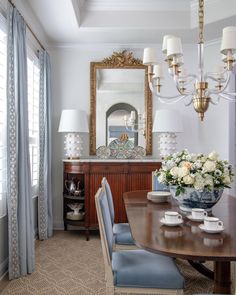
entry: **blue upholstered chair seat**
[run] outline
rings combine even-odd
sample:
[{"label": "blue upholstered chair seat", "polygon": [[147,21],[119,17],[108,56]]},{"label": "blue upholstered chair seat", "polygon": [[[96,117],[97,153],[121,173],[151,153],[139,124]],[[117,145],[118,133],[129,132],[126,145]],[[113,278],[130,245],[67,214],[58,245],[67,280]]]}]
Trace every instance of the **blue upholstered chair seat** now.
[{"label": "blue upholstered chair seat", "polygon": [[114,224],[113,227],[113,231],[115,243],[121,245],[134,245],[134,242],[131,234],[130,227],[128,223],[120,223],[118,224]]},{"label": "blue upholstered chair seat", "polygon": [[180,273],[172,258],[169,257],[151,253],[144,250],[131,250],[127,251],[113,252],[112,255],[112,267],[114,278],[114,285],[120,287],[152,288],[169,289],[184,289],[184,279]]}]

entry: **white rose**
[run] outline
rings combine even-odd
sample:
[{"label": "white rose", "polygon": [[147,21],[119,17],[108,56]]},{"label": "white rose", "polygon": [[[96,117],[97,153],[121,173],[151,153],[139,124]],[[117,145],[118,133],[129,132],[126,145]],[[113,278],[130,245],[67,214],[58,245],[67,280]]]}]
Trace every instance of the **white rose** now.
[{"label": "white rose", "polygon": [[189,161],[192,159],[190,154],[186,156],[186,160]]},{"label": "white rose", "polygon": [[189,169],[186,167],[182,167],[180,168],[179,169],[178,174],[179,178],[183,178],[185,176],[189,174]]},{"label": "white rose", "polygon": [[224,175],[223,180],[225,185],[230,185],[231,181],[230,176],[228,175]]},{"label": "white rose", "polygon": [[194,162],[193,166],[194,170],[195,168],[198,169],[202,167],[202,164],[200,160],[196,160],[198,161]]},{"label": "white rose", "polygon": [[205,175],[204,179],[205,177],[205,185],[208,186],[213,187],[213,180],[212,176],[207,174],[208,175]]},{"label": "white rose", "polygon": [[161,173],[158,177],[158,181],[161,183],[165,183],[166,179],[166,177],[165,173]]},{"label": "white rose", "polygon": [[183,177],[183,182],[187,185],[193,184],[194,182],[194,178],[189,175],[187,175]]},{"label": "white rose", "polygon": [[219,158],[218,152],[217,154],[214,150],[213,152],[211,152],[208,156],[208,158],[214,161],[217,161]]},{"label": "white rose", "polygon": [[175,178],[177,178],[179,174],[179,168],[178,167],[174,167],[170,170],[170,174]]},{"label": "white rose", "polygon": [[166,165],[168,169],[169,170],[175,166],[176,165],[174,161],[170,160],[168,161],[167,161]]},{"label": "white rose", "polygon": [[202,191],[204,188],[205,184],[204,179],[201,175],[197,175],[195,178],[194,187],[196,190]]},{"label": "white rose", "polygon": [[203,171],[206,172],[211,172],[215,170],[216,168],[216,163],[214,161],[208,160],[204,163],[203,167]]},{"label": "white rose", "polygon": [[206,156],[202,156],[200,159],[201,162],[203,163],[207,161],[207,157]]},{"label": "white rose", "polygon": [[197,160],[197,156],[198,155],[194,154],[189,155],[191,156],[191,161],[193,161],[193,162]]}]

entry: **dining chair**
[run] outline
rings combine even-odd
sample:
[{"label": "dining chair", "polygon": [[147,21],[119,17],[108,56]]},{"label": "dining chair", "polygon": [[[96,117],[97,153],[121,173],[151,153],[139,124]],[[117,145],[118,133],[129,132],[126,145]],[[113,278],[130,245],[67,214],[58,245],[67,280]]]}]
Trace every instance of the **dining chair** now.
[{"label": "dining chair", "polygon": [[142,250],[133,250],[113,251],[113,247],[114,238],[111,219],[109,213],[109,208],[108,201],[105,190],[103,188],[99,188],[95,196],[95,201],[98,219],[103,254],[105,267],[106,293],[107,295],[111,295],[116,293],[149,294],[160,294],[164,295],[183,294],[184,282],[184,278],[180,273],[172,258]]},{"label": "dining chair", "polygon": [[169,186],[167,186],[163,184],[158,181],[158,177],[156,176],[155,175],[155,171],[153,171],[152,174],[152,191],[170,191],[168,187]]},{"label": "dining chair", "polygon": [[106,194],[107,198],[110,215],[113,231],[115,243],[114,242],[115,248],[116,249],[127,249],[127,248],[131,249],[135,249],[137,248],[135,245],[131,232],[130,227],[128,223],[116,223],[114,222],[115,218],[115,214],[114,207],[113,198],[110,186],[106,178],[104,176],[101,183],[101,184]]}]

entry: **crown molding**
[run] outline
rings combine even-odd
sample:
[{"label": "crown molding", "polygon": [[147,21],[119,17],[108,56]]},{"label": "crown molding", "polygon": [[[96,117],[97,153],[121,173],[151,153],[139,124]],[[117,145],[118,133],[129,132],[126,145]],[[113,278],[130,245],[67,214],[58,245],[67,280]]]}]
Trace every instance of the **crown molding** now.
[{"label": "crown molding", "polygon": [[[140,51],[147,47],[150,47],[155,48],[161,52],[162,43],[159,43],[120,43],[122,44],[115,43],[50,43],[49,45],[48,43],[48,48],[52,50],[56,50],[60,49],[65,50],[71,50],[80,49],[85,50],[96,51],[99,49],[109,49],[122,51],[123,50],[131,51],[132,50]],[[194,43],[186,43],[184,44],[183,44],[185,48],[189,47],[193,47],[197,45]]]},{"label": "crown molding", "polygon": [[103,0],[86,0],[85,2],[84,9],[88,11],[144,11],[189,11],[190,9],[190,4],[189,0],[174,0],[175,4],[173,8],[173,2],[172,0],[166,1],[168,0],[158,0],[160,1],[152,0],[148,0],[142,1],[132,0],[126,1],[128,0],[115,0],[111,1]]}]

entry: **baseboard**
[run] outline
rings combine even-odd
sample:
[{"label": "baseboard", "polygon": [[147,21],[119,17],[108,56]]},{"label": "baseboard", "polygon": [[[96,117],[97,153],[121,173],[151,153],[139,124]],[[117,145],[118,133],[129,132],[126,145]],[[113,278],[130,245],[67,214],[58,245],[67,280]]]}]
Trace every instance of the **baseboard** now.
[{"label": "baseboard", "polygon": [[4,260],[0,265],[0,280],[2,280],[8,271],[8,258]]},{"label": "baseboard", "polygon": [[53,230],[64,230],[64,223],[59,221],[58,222],[54,222],[53,226]]}]

